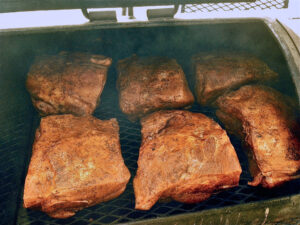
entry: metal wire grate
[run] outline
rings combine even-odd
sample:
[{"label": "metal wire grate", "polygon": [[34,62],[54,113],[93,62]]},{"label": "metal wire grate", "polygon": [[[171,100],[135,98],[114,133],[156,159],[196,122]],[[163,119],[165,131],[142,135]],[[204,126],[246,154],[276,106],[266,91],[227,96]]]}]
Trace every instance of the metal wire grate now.
[{"label": "metal wire grate", "polygon": [[[132,180],[136,172],[138,155],[141,138],[139,123],[133,123],[127,120],[126,116],[119,111],[117,93],[113,86],[106,86],[101,98],[101,104],[93,115],[101,119],[108,119],[113,117],[117,118],[120,126],[120,137],[122,152],[125,162],[131,173],[132,177],[124,193],[119,197],[108,202],[102,203],[92,207],[81,210],[74,216],[65,220],[53,219],[49,217],[44,213],[37,211],[22,208],[22,199],[19,200],[19,209],[18,213],[17,224],[23,225],[30,224],[34,225],[37,224],[64,224],[81,225],[88,224],[129,223],[135,221],[151,218],[163,217],[191,212],[197,212],[205,209],[209,209],[269,199],[299,193],[300,180],[295,180],[288,183],[281,188],[270,190],[265,190],[261,188],[248,186],[247,183],[251,178],[247,168],[247,159],[240,145],[240,141],[231,136],[231,140],[237,151],[243,170],[241,177],[239,186],[219,193],[214,195],[206,201],[196,204],[185,204],[173,201],[171,202],[158,202],[150,211],[140,211],[134,209],[134,197]],[[195,105],[189,110],[195,112],[201,112],[217,120],[215,116],[215,112],[209,108],[201,108],[197,105]]]},{"label": "metal wire grate", "polygon": [[[0,112],[0,175],[0,224],[6,225],[13,224],[16,214],[18,195],[20,188],[22,184],[21,179],[23,176],[25,155],[27,155],[27,148],[31,145],[30,140],[31,128],[31,123],[33,116],[33,107],[26,103],[30,100],[24,88],[25,76],[22,76],[26,70],[29,57],[24,57],[24,61],[17,66],[11,67],[4,58],[4,54],[8,59],[11,55],[5,52],[4,44],[1,49],[3,52],[0,57],[0,81],[0,103],[1,107]],[[22,53],[20,53],[20,57],[22,57]],[[10,76],[2,76],[8,74]]]},{"label": "metal wire grate", "polygon": [[[20,183],[23,171],[23,160],[25,152],[24,148],[26,149],[29,139],[30,139],[28,133],[25,131],[30,130],[31,124],[24,121],[30,120],[30,113],[24,109],[25,113],[20,112],[16,112],[10,116],[5,117],[7,121],[1,123],[0,128],[0,169],[0,178],[1,176],[0,185],[0,224],[9,224],[11,223],[10,219],[15,217],[14,212],[17,206],[16,205]],[[18,126],[11,126],[11,121],[15,121],[13,123]]]},{"label": "metal wire grate", "polygon": [[226,3],[214,3],[192,4],[187,4],[182,7],[182,13],[189,13],[200,12],[204,13],[215,12],[239,11],[248,10],[255,10],[274,9],[278,9],[287,8],[288,6],[288,0],[257,0],[254,2],[248,2]]}]

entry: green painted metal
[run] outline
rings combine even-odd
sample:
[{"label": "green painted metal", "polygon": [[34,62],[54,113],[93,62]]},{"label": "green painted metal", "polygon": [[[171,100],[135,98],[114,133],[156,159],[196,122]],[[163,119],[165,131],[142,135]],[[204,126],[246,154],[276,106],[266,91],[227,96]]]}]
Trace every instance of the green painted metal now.
[{"label": "green painted metal", "polygon": [[178,225],[182,224],[189,225],[250,225],[284,224],[292,223],[295,224],[300,224],[300,195],[297,195],[284,198],[258,202],[245,204],[217,209],[206,210],[200,212],[168,217],[153,219],[130,223],[132,225],[167,225],[174,224]]},{"label": "green painted metal", "polygon": [[[47,10],[70,9],[93,8],[125,7],[142,6],[152,6],[167,5],[190,4],[210,3],[231,2],[240,2],[240,0],[43,0],[45,1],[37,0],[0,0],[0,12],[32,11],[37,10]],[[247,0],[244,2],[253,2],[256,0]]]}]

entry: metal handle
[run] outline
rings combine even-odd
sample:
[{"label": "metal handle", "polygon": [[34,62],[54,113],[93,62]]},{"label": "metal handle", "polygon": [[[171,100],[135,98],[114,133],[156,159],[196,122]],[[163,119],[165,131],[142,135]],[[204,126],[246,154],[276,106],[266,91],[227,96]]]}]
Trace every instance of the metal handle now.
[{"label": "metal handle", "polygon": [[168,8],[156,9],[149,9],[147,10],[147,14],[148,20],[161,19],[173,19],[175,14],[177,13],[179,6],[180,5],[176,5],[172,8]]},{"label": "metal handle", "polygon": [[115,22],[117,21],[117,17],[116,12],[115,10],[105,11],[93,11],[89,12],[88,9],[84,8],[81,9],[81,10],[83,14],[88,20],[93,21],[98,21],[96,20],[103,21],[110,21]]}]

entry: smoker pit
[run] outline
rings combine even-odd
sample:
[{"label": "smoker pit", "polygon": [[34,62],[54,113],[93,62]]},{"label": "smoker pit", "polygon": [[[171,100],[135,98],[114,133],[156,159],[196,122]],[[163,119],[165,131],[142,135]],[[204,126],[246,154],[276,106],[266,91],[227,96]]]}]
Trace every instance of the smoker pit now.
[{"label": "smoker pit", "polygon": [[[241,211],[258,202],[263,207],[269,204],[261,201],[270,200],[270,205],[282,200],[284,206],[285,199],[300,194],[300,179],[291,181],[278,188],[267,190],[260,187],[251,187],[246,184],[252,179],[248,170],[247,158],[241,146],[241,142],[234,137],[230,137],[238,155],[243,170],[239,186],[216,194],[204,202],[189,205],[177,202],[159,202],[149,211],[134,210],[134,197],[132,180],[136,172],[139,147],[141,141],[140,126],[138,122],[130,122],[120,110],[118,103],[118,94],[116,88],[116,62],[133,54],[144,56],[153,55],[173,57],[182,65],[192,90],[193,84],[191,65],[191,57],[195,54],[202,51],[225,51],[244,52],[252,54],[264,61],[275,71],[280,74],[280,82],[274,88],[298,100],[294,82],[291,76],[291,70],[286,60],[281,46],[274,37],[265,23],[259,20],[246,20],[242,21],[225,21],[201,23],[172,24],[140,27],[120,26],[116,28],[94,26],[87,29],[72,29],[50,30],[9,34],[0,35],[1,50],[0,61],[0,101],[1,105],[0,114],[0,152],[1,156],[0,167],[0,201],[2,205],[0,213],[0,217],[4,219],[4,224],[9,224],[14,222],[18,224],[86,224],[125,223],[136,222],[142,224],[167,224],[177,220],[192,224],[196,221],[201,222],[201,213],[216,214],[215,218],[217,222],[225,212],[229,213],[227,206],[240,207]],[[42,54],[56,54],[61,51],[82,51],[105,55],[113,58],[113,63],[108,73],[108,79],[101,97],[101,103],[93,115],[100,119],[117,118],[120,126],[120,138],[123,158],[131,173],[132,177],[124,193],[118,198],[80,211],[74,216],[65,220],[54,219],[41,212],[22,208],[22,202],[23,188],[31,153],[35,130],[38,126],[40,118],[33,107],[28,93],[25,88],[26,75],[35,56]],[[201,112],[218,121],[212,108],[204,108],[195,103],[189,110],[193,112]],[[228,217],[229,224],[236,223],[238,212],[233,219]],[[263,216],[258,218],[257,224],[263,222]],[[213,216],[207,216],[208,221],[214,221]],[[278,213],[278,220],[285,219]],[[299,207],[299,202],[295,202],[295,207]],[[232,212],[238,211],[238,208],[233,208]],[[158,218],[158,220],[144,220]]]}]

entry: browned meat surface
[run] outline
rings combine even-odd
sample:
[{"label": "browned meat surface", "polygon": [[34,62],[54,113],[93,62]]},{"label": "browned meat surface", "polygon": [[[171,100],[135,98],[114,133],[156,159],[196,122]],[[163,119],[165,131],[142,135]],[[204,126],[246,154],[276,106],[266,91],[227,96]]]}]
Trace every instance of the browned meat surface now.
[{"label": "browned meat surface", "polygon": [[169,198],[186,203],[194,203],[202,201],[210,197],[214,191],[232,187],[238,185],[241,172],[241,168],[235,151],[226,133],[216,122],[202,114],[176,110],[177,111],[158,111],[142,119],[142,144],[140,148],[137,173],[134,179],[134,189],[136,202],[135,209],[148,210],[160,199]]},{"label": "browned meat surface", "polygon": [[27,88],[31,95],[32,101],[35,107],[40,113],[43,116],[53,114],[62,114],[69,113],[77,115],[85,115],[92,114],[99,102],[99,99],[105,84],[107,75],[107,70],[111,63],[111,59],[101,55],[93,55],[85,53],[71,53],[63,52],[58,55],[37,57],[30,69],[26,84]]},{"label": "browned meat surface", "polygon": [[119,138],[119,127],[116,119],[104,121],[99,120],[91,116],[83,117],[76,117],[72,115],[55,115],[42,118],[39,129],[37,130],[31,160],[26,179],[23,199],[24,201],[24,207],[38,209],[45,212],[50,216],[56,218],[66,218],[74,215],[76,211],[95,204],[112,199],[120,195],[125,189],[130,177],[130,173],[124,163],[121,153]]},{"label": "browned meat surface", "polygon": [[170,108],[178,108],[190,105],[194,102],[194,98],[188,86],[183,70],[178,64],[175,59],[171,59],[160,57],[150,57],[140,58],[136,56],[132,56],[132,57],[119,61],[118,66],[118,71],[119,75],[117,85],[119,92],[120,107],[123,112],[128,115],[130,119],[135,119],[155,110]]},{"label": "browned meat surface", "polygon": [[278,76],[278,74],[272,71],[265,63],[253,56],[235,53],[211,53],[209,54],[200,54],[194,57],[193,63],[195,74],[195,90],[197,101],[202,105],[209,105],[219,96],[229,90],[237,88],[241,86],[252,82],[276,80]]},{"label": "browned meat surface", "polygon": [[264,187],[271,188],[289,180],[299,177],[300,161],[300,147],[299,140],[296,134],[298,128],[293,107],[291,100],[277,91],[269,87],[257,85],[249,85],[240,88],[240,89],[218,98],[217,102],[218,108],[217,115],[225,126],[228,132],[234,133],[243,138],[245,145],[248,150],[250,169],[251,174],[255,179],[249,184],[255,186],[260,184]]}]

